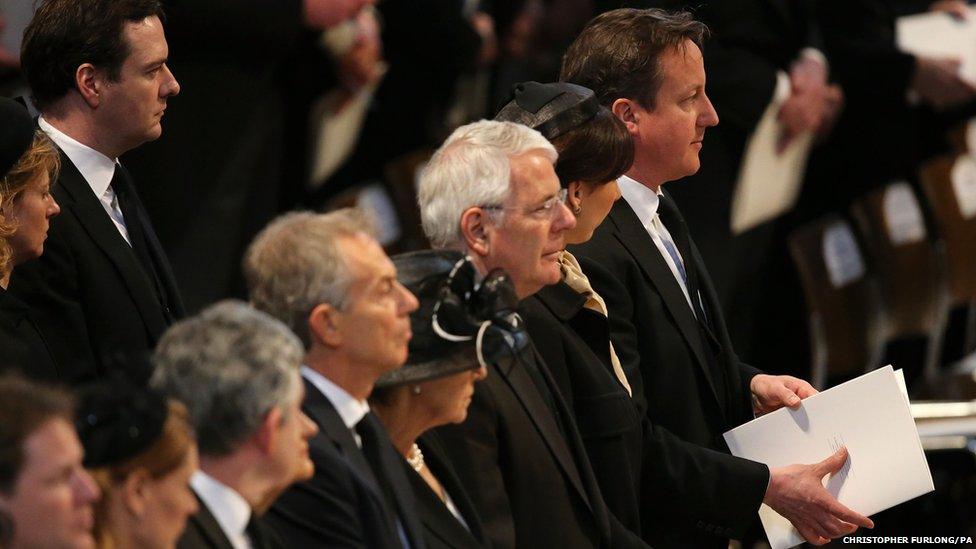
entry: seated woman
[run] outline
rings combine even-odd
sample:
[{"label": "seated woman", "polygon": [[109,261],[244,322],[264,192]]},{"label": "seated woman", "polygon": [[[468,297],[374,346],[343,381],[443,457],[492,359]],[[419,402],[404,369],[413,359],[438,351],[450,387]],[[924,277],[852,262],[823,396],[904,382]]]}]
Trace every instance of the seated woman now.
[{"label": "seated woman", "polygon": [[505,275],[496,270],[477,285],[473,266],[456,251],[422,251],[393,257],[399,281],[419,299],[420,307],[411,316],[412,336],[407,363],[401,368],[387,373],[378,380],[368,402],[386,428],[396,449],[402,454],[414,490],[428,548],[481,548],[489,545],[476,512],[445,453],[441,441],[431,429],[441,425],[464,422],[474,390],[474,384],[486,376],[485,363],[497,361],[502,353],[511,353],[506,338],[519,338],[519,331],[508,320],[517,303],[513,287]]},{"label": "seated woman", "polygon": [[40,256],[43,251],[50,218],[58,214],[60,209],[50,192],[50,182],[56,180],[60,165],[60,156],[56,148],[46,135],[35,128],[33,121],[23,106],[7,98],[0,98],[0,350],[0,372],[10,369],[16,369],[26,376],[41,381],[59,381],[58,369],[47,347],[50,342],[46,342],[31,318],[29,308],[6,291],[14,266]]},{"label": "seated woman", "polygon": [[102,497],[95,507],[94,537],[100,549],[143,548],[173,548],[185,527],[188,517],[198,510],[198,502],[188,483],[198,464],[196,444],[185,406],[174,400],[168,401],[157,393],[118,381],[91,384],[80,391],[76,416],[76,426],[85,451],[84,463],[101,490]]},{"label": "seated woman", "polygon": [[[641,413],[631,398],[632,390],[640,390],[639,372],[624,370],[609,338],[608,312],[604,302],[594,290],[571,252],[563,251],[560,261],[563,280],[522,301],[520,308],[527,330],[558,384],[564,398],[574,414],[602,493],[609,508],[625,527],[639,535],[641,498],[646,491],[641,485],[642,439]],[[555,167],[561,186],[567,189],[567,205],[576,217],[576,227],[564,233],[566,245],[587,242],[620,196],[616,181],[633,163],[633,144],[625,126],[607,109],[601,106],[591,90],[574,84],[525,82],[515,87],[512,100],[496,115],[495,119],[520,123],[536,129],[552,142],[559,154]]]}]

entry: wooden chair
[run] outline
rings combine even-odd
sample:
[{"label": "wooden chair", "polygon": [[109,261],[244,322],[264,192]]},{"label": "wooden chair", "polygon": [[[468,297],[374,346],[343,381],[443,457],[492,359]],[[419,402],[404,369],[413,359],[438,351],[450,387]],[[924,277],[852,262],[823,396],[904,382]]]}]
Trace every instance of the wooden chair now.
[{"label": "wooden chair", "polygon": [[945,245],[950,292],[950,305],[959,307],[964,305],[969,310],[964,347],[964,352],[972,352],[976,346],[976,215],[965,216],[952,182],[952,171],[956,162],[967,162],[965,155],[938,157],[922,167],[919,174],[922,187],[931,209],[937,229]]},{"label": "wooden chair", "polygon": [[884,336],[887,343],[911,336],[923,336],[927,340],[924,362],[917,367],[903,366],[930,379],[936,375],[941,346],[949,309],[949,284],[944,243],[929,233],[918,198],[908,183],[902,182],[874,191],[853,204],[852,213],[861,235],[882,295]]},{"label": "wooden chair", "polygon": [[[884,351],[884,335],[880,292],[859,248],[848,223],[836,215],[830,215],[794,231],[789,238],[789,250],[798,270],[806,299],[810,322],[811,345],[813,358],[811,379],[816,387],[823,388],[857,376],[878,366]],[[848,243],[846,253],[854,263],[861,261],[861,274],[855,273],[842,280],[832,279],[828,246],[828,241],[839,236]]]}]

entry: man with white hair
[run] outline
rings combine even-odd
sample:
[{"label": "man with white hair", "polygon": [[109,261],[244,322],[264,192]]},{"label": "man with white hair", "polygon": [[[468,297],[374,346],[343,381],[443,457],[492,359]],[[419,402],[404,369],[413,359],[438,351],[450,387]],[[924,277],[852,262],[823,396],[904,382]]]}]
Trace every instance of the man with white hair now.
[{"label": "man with white hair", "polygon": [[297,338],[280,322],[242,302],[224,301],[210,307],[195,317],[177,323],[164,334],[153,357],[155,370],[151,382],[153,386],[186,404],[197,439],[200,457],[200,470],[191,478],[191,485],[201,504],[198,513],[191,517],[177,547],[184,549],[231,547],[235,549],[267,549],[279,546],[274,537],[256,516],[278,494],[294,481],[308,479],[314,470],[309,458],[308,441],[318,429],[300,409],[304,391],[298,374],[303,352]]},{"label": "man with white hair", "polygon": [[366,400],[379,376],[404,364],[411,335],[409,314],[419,306],[415,297],[397,281],[395,267],[369,231],[369,224],[354,210],[341,210],[325,214],[295,212],[283,215],[259,233],[246,252],[244,268],[252,304],[285,322],[305,344],[304,366],[300,369],[306,390],[302,410],[319,426],[320,434],[311,440],[311,456],[316,468],[314,477],[287,490],[270,509],[268,518],[289,547],[319,547],[424,548],[423,534],[410,484],[402,465],[402,460]]},{"label": "man with white hair", "polygon": [[[598,488],[575,422],[550,375],[530,342],[514,343],[510,357],[492,363],[486,380],[477,385],[465,423],[441,428],[453,461],[482,518],[493,545],[500,547],[639,547],[646,546],[609,513]],[[564,232],[576,225],[553,167],[558,153],[542,135],[527,127],[507,122],[481,121],[457,129],[435,153],[421,176],[419,199],[424,230],[434,247],[462,250],[483,276],[498,268],[508,273],[520,300],[560,280],[559,256],[564,247]]]}]

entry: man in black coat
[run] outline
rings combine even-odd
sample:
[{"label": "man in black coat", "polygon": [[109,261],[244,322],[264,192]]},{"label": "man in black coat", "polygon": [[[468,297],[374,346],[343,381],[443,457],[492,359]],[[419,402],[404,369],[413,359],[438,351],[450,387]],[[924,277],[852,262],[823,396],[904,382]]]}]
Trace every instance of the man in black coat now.
[{"label": "man in black coat", "polygon": [[309,478],[313,472],[308,443],[317,430],[315,425],[300,409],[304,393],[299,370],[303,354],[300,342],[282,323],[242,302],[223,301],[174,326],[163,336],[153,357],[155,369],[150,383],[158,390],[186,404],[199,452],[199,468],[189,482],[199,502],[199,510],[191,516],[177,546],[181,549],[228,549],[235,547],[266,549],[295,546],[281,543],[258,515],[291,483]]},{"label": "man in black coat", "polygon": [[305,342],[305,359],[301,372],[306,393],[301,408],[319,428],[319,434],[309,441],[315,476],[290,488],[275,501],[267,517],[283,541],[290,547],[319,547],[424,548],[423,531],[416,513],[416,503],[402,460],[376,416],[370,410],[366,400],[378,376],[404,364],[411,335],[409,314],[417,308],[417,299],[396,280],[396,268],[368,231],[366,222],[351,210],[339,210],[328,214],[286,213],[263,230],[249,247],[245,259],[245,272],[252,304],[286,323]]},{"label": "man in black coat", "polygon": [[627,127],[635,143],[634,165],[618,182],[622,196],[589,242],[572,249],[597,292],[606,300],[614,346],[626,371],[639,371],[640,382],[634,384],[634,400],[654,426],[648,441],[657,464],[648,468],[659,505],[645,513],[645,532],[656,545],[668,547],[725,547],[728,538],[743,535],[763,501],[792,521],[806,539],[820,544],[872,522],[840,505],[821,485],[822,476],[841,467],[847,458],[844,449],[816,465],[798,465],[770,470],[765,465],[729,456],[721,434],[758,414],[786,405],[798,408],[801,399],[816,392],[804,381],[787,376],[768,376],[740,362],[732,348],[712,284],[680,214],[668,195],[660,193],[661,184],[697,172],[704,131],[719,120],[704,90],[705,75],[700,46],[705,27],[687,14],[670,14],[657,10],[615,10],[593,19],[566,53],[561,79],[589,87]]},{"label": "man in black coat", "polygon": [[[22,265],[11,279],[10,291],[29,306],[43,336],[50,342],[64,382],[75,383],[106,375],[119,355],[145,359],[165,329],[183,313],[180,297],[167,260],[125,168],[117,160],[121,154],[161,135],[161,119],[169,98],[179,93],[179,85],[166,65],[167,47],[160,18],[161,8],[157,0],[49,0],[41,4],[25,34],[22,63],[41,116],[37,122],[62,151],[61,175],[52,188],[63,213],[51,221],[45,252],[39,260]],[[145,378],[148,372],[133,372],[136,378]]]},{"label": "man in black coat", "polygon": [[[647,547],[608,511],[594,475],[573,416],[532,341],[525,340],[518,351],[492,361],[486,380],[476,385],[465,423],[442,427],[438,431],[464,485],[474,501],[492,545],[499,547]],[[436,248],[464,250],[482,276],[502,268],[509,276],[519,299],[560,280],[558,258],[564,246],[563,233],[575,224],[553,168],[556,152],[539,132],[510,122],[480,121],[457,129],[435,153],[420,179],[419,200],[425,233]]]}]

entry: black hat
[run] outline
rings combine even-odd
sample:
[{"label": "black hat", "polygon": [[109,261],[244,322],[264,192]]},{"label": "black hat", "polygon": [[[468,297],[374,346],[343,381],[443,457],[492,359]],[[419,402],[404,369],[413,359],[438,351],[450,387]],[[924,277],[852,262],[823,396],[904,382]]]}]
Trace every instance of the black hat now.
[{"label": "black hat", "polygon": [[380,377],[374,386],[381,388],[428,380],[470,370],[515,354],[527,344],[528,337],[514,315],[518,301],[512,282],[504,272],[496,269],[479,281],[471,260],[458,252],[425,250],[398,255],[392,258],[397,270],[398,280],[417,297],[420,306],[410,317],[413,336],[409,344],[409,355],[405,365]]},{"label": "black hat", "polygon": [[168,414],[168,404],[166,398],[159,393],[147,388],[134,385],[119,377],[106,381],[102,381],[88,385],[79,390],[75,419],[76,429],[85,451],[84,462],[85,467],[92,468],[104,467],[122,463],[146,451],[159,437]]},{"label": "black hat", "polygon": [[574,84],[561,82],[543,84],[532,81],[516,84],[510,95],[510,101],[495,115],[495,120],[515,122],[539,131],[547,139],[552,140],[566,132],[592,119],[599,111],[601,106],[593,91],[588,88]]},{"label": "black hat", "polygon": [[35,130],[34,121],[24,106],[10,98],[0,97],[0,180],[5,176],[30,147],[33,141]]}]

